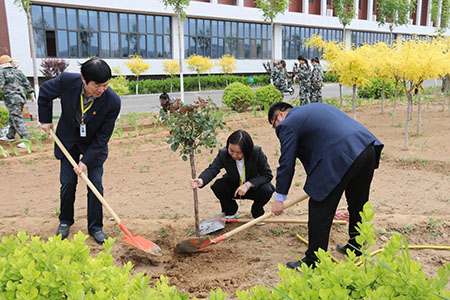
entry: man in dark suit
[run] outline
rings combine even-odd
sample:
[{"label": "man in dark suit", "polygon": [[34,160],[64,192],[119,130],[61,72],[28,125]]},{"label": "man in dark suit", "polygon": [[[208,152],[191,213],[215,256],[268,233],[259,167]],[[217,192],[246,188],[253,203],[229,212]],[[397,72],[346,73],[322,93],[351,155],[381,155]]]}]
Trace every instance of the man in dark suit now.
[{"label": "man in dark suit", "polygon": [[196,178],[191,180],[191,184],[192,188],[202,188],[218,175],[223,167],[226,171],[223,177],[215,181],[211,188],[221,204],[222,212],[226,217],[231,218],[237,217],[238,206],[235,199],[241,198],[254,200],[251,210],[254,219],[264,214],[264,206],[270,199],[274,191],[274,186],[270,183],[273,176],[265,155],[260,147],[254,145],[250,135],[245,131],[241,130],[237,130],[228,137],[226,147],[220,150],[213,162]]},{"label": "man in dark suit", "polygon": [[[101,194],[103,194],[102,178],[103,172],[103,166],[108,154],[108,142],[113,131],[116,119],[120,111],[120,99],[112,89],[108,87],[111,76],[111,69],[102,59],[92,58],[81,65],[81,74],[63,73],[57,77],[44,83],[40,89],[38,101],[39,119],[42,129],[48,134],[52,128],[53,100],[60,97],[62,110],[56,133],[73,158],[78,164],[77,168],[73,168],[60,149],[55,144],[55,157],[61,161],[60,168],[60,224],[55,235],[61,234],[63,240],[68,237],[70,227],[74,222],[74,205],[77,182],[77,176],[84,172],[88,172],[88,177]],[[103,232],[103,217],[102,204],[88,188],[88,232],[95,239],[97,243],[102,244],[107,237]]]},{"label": "man in dark suit", "polygon": [[378,166],[383,144],[361,124],[354,120],[338,109],[329,105],[321,103],[315,103],[293,108],[289,103],[277,102],[270,107],[268,115],[269,122],[275,129],[281,145],[281,155],[277,172],[275,201],[271,211],[276,215],[280,215],[283,210],[283,202],[287,196],[295,170],[295,162],[298,157],[305,168],[307,176],[304,190],[310,197],[309,204],[308,231],[309,245],[305,257],[300,261],[288,262],[286,266],[293,269],[300,267],[303,263],[314,266],[317,258],[314,252],[320,248],[326,251],[328,246],[330,230],[335,212],[344,191],[347,199],[349,214],[349,233],[350,239],[346,245],[338,245],[338,251],[345,253],[347,249],[354,250],[357,255],[361,254],[355,238],[358,234],[355,228],[357,224],[361,219],[359,213],[369,198],[370,185],[373,177],[374,171]]}]

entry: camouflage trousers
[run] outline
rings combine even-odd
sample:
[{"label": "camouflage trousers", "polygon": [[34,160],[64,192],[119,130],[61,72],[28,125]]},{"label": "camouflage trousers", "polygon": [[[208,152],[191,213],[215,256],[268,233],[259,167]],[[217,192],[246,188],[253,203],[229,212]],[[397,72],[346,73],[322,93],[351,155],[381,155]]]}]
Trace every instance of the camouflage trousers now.
[{"label": "camouflage trousers", "polygon": [[308,87],[303,85],[300,85],[299,98],[299,104],[301,105],[305,105],[310,103],[310,92]]},{"label": "camouflage trousers", "polygon": [[323,102],[322,97],[322,90],[320,89],[312,89],[310,95],[310,97],[311,103],[316,102]]},{"label": "camouflage trousers", "polygon": [[17,132],[21,138],[25,138],[31,140],[28,130],[28,129],[23,119],[22,115],[24,103],[7,104],[5,103],[7,110],[8,108],[9,114],[9,131],[7,135],[8,138],[14,139]]}]

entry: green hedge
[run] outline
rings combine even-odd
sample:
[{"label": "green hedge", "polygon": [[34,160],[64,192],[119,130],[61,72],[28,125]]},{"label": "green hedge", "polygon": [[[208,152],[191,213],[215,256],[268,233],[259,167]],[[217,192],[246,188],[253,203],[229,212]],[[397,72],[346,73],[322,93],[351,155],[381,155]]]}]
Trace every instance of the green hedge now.
[{"label": "green hedge", "polygon": [[255,105],[257,108],[261,108],[268,107],[273,103],[284,100],[283,99],[283,97],[280,91],[271,84],[264,86],[256,90],[255,95],[256,93],[256,98]]},{"label": "green hedge", "polygon": [[254,104],[256,99],[256,95],[250,87],[243,84],[239,82],[234,82],[225,88],[222,99],[223,104],[228,107],[238,112],[242,112],[243,111]]},{"label": "green hedge", "polygon": [[4,107],[0,107],[0,129],[8,125],[9,123],[9,114],[8,110],[3,108]]},{"label": "green hedge", "polygon": [[[232,75],[200,75],[201,86],[203,90],[218,90],[226,88],[228,79],[228,85],[236,81],[245,85],[249,85],[248,80],[248,76]],[[170,78],[155,80],[153,79],[139,80],[139,94],[155,94],[162,93],[164,90],[170,92]],[[198,80],[197,76],[184,76],[184,91],[198,91]],[[259,86],[270,84],[270,75],[253,75],[254,81],[252,85]],[[173,92],[178,92],[180,89],[179,77],[175,77],[172,82],[173,86]],[[132,91],[135,89],[135,80],[128,82],[129,90]]]},{"label": "green hedge", "polygon": [[324,82],[329,82],[327,83],[334,82],[338,82],[338,77],[334,74],[331,72],[324,72],[323,81]]},{"label": "green hedge", "polygon": [[[364,98],[381,99],[382,89],[382,80],[379,78],[371,78],[366,86],[362,88],[358,88],[358,96]],[[388,99],[394,96],[395,84],[392,80],[388,80],[385,84],[385,98]],[[398,84],[398,91],[399,95],[405,95],[404,89],[402,84]]]}]

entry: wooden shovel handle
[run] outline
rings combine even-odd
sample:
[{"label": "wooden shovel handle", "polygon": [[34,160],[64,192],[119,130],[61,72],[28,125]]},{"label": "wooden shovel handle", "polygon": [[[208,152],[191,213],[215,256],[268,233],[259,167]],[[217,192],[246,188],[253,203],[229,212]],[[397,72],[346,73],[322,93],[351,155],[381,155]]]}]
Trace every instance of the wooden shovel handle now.
[{"label": "wooden shovel handle", "polygon": [[[257,223],[269,218],[272,216],[272,212],[269,212],[247,223],[216,238],[211,241],[211,243],[217,243],[238,233],[256,224]],[[295,200],[289,200],[284,202],[284,206],[283,210],[288,208],[310,197],[306,194]]]},{"label": "wooden shovel handle", "polygon": [[[102,204],[109,212],[112,215],[116,222],[120,225],[121,221],[117,214],[115,213],[100,193],[95,186],[94,186],[85,173],[81,173],[81,176],[91,190]],[[67,158],[74,168],[78,166],[74,159],[73,158],[62,143],[53,130],[50,130],[50,134],[53,138],[54,140],[65,156]]]},{"label": "wooden shovel handle", "polygon": [[[273,218],[275,219],[271,219],[265,220],[265,222],[270,223],[282,223],[303,224],[307,224],[308,222],[308,220],[291,219],[277,218]],[[333,220],[333,224],[346,225],[347,223],[346,221],[342,220]],[[242,223],[246,223],[252,221],[252,219],[236,219],[236,224],[237,222]]]}]

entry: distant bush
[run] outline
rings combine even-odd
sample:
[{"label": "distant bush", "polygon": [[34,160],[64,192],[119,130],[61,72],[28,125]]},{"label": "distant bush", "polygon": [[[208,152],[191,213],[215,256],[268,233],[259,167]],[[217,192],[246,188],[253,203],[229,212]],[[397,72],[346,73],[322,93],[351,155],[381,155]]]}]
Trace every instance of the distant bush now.
[{"label": "distant bush", "polygon": [[338,78],[334,73],[330,72],[324,72],[323,81],[324,82],[338,82]]},{"label": "distant bush", "polygon": [[280,101],[282,101],[283,97],[280,91],[271,84],[258,88],[255,94],[256,94],[255,106],[259,107],[260,108],[264,108],[265,106],[269,106],[273,103]]},{"label": "distant bush", "polygon": [[66,70],[69,65],[69,62],[63,59],[51,58],[49,59],[43,59],[41,63],[41,68],[40,70],[43,75],[48,78],[52,78],[57,76]]},{"label": "distant bush", "polygon": [[236,111],[241,112],[243,111],[255,103],[256,97],[254,91],[250,87],[238,82],[234,82],[227,87],[224,91],[222,101],[224,105]]},{"label": "distant bush", "polygon": [[121,96],[123,95],[130,94],[129,83],[125,76],[117,76],[112,78],[111,78],[109,82],[109,86],[115,91],[117,95]]},{"label": "distant bush", "polygon": [[9,114],[8,110],[1,107],[0,108],[0,129],[8,125],[9,123]]},{"label": "distant bush", "polygon": [[[380,99],[382,92],[382,80],[379,78],[372,78],[366,86],[362,88],[358,88],[358,96],[364,98]],[[385,86],[385,98],[390,98],[394,96],[395,84],[392,80],[387,80]],[[398,90],[399,95],[404,95],[404,90],[403,86],[399,83]]]}]

